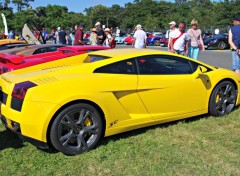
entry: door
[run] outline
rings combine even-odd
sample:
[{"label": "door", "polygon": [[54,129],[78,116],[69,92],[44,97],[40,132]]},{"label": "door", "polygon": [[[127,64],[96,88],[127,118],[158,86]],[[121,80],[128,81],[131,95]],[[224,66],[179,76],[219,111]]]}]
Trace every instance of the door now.
[{"label": "door", "polygon": [[153,56],[146,56],[137,58],[137,64],[139,69],[139,73],[138,92],[149,113],[151,114],[153,118],[162,118],[199,111],[203,110],[206,106],[207,91],[206,88],[206,78],[202,76],[197,76],[196,71],[198,66],[197,63],[175,56],[159,55]]},{"label": "door", "polygon": [[[118,122],[118,126],[130,126],[139,123],[152,120],[152,119],[141,100],[137,92],[137,87],[138,79],[135,59],[128,59],[106,65],[99,68],[94,71],[94,81],[102,82],[98,89],[102,92],[103,98],[105,98],[108,104],[108,108],[114,116]],[[96,58],[91,58],[94,59]]]}]

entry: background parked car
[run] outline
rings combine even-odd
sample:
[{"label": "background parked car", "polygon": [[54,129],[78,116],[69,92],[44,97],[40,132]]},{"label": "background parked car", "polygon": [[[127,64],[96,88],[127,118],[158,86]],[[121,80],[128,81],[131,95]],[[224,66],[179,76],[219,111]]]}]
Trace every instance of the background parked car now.
[{"label": "background parked car", "polygon": [[29,56],[21,56],[9,54],[0,53],[0,74],[2,74],[11,71],[27,67],[44,63],[69,57],[82,54],[87,53],[94,51],[102,50],[111,49],[111,48],[103,46],[69,46],[65,47],[62,47],[57,50],[59,51],[37,54]]},{"label": "background parked car", "polygon": [[123,44],[125,39],[127,36],[127,34],[125,34],[125,35],[117,37],[115,37],[115,40],[117,44]]},{"label": "background parked car", "polygon": [[222,34],[217,34],[209,38],[205,38],[203,39],[204,43],[205,49],[216,49],[223,50],[229,48],[230,48],[230,46],[228,42],[228,35],[224,33],[220,33]]},{"label": "background parked car", "polygon": [[11,54],[26,56],[37,54],[49,52],[57,51],[58,48],[65,46],[66,45],[56,44],[45,44],[43,45],[34,45],[28,46],[17,48],[10,49],[4,50],[3,49],[0,53]]},{"label": "background parked car", "polygon": [[[128,37],[127,37],[124,39],[124,44],[126,44],[126,45],[132,45],[133,42],[133,33],[130,34],[127,34],[128,35]],[[130,36],[129,36],[130,35]]]},{"label": "background parked car", "polygon": [[161,46],[160,45],[160,40],[163,36],[164,35],[158,33],[154,35],[148,35],[147,40],[147,45]]},{"label": "background parked car", "polygon": [[168,45],[168,38],[166,38],[165,34],[160,40],[160,46],[167,47]]}]

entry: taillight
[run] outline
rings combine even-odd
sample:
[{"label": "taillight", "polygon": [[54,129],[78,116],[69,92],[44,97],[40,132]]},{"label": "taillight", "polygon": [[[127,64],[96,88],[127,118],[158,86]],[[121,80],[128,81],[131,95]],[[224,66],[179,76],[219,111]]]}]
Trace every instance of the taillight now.
[{"label": "taillight", "polygon": [[37,85],[31,82],[27,81],[26,82],[22,82],[22,83],[15,84],[12,94],[12,97],[23,100],[24,99],[28,89],[32,88],[33,87],[37,86]]},{"label": "taillight", "polygon": [[8,72],[10,70],[8,68],[4,66],[0,66],[0,74],[2,74]]}]

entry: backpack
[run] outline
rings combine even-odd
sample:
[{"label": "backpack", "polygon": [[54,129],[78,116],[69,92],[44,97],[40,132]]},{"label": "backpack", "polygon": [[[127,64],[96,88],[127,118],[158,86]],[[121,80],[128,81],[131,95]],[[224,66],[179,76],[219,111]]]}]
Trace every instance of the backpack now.
[{"label": "backpack", "polygon": [[112,42],[109,43],[109,45],[111,48],[115,48],[116,46],[116,41],[114,37],[113,36]]}]

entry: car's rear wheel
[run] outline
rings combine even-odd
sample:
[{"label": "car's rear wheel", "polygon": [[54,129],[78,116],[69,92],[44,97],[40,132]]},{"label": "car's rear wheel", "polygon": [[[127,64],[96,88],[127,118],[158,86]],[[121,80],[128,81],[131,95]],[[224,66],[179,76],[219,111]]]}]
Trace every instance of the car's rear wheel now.
[{"label": "car's rear wheel", "polygon": [[222,116],[227,114],[231,112],[233,109],[235,105],[237,96],[236,89],[232,82],[228,81],[224,81],[220,83],[219,83],[214,89],[211,95],[209,105],[209,113],[214,116]]},{"label": "car's rear wheel", "polygon": [[227,49],[226,48],[226,43],[222,41],[220,41],[218,45],[218,49],[221,50]]},{"label": "car's rear wheel", "polygon": [[102,118],[97,110],[92,106],[88,104],[82,103],[78,103],[80,104],[75,104],[68,107],[64,109],[58,114],[53,123],[50,132],[50,138],[53,146],[59,151],[67,155],[76,155],[84,152],[94,148],[99,141],[102,136],[103,130],[103,122]]},{"label": "car's rear wheel", "polygon": [[157,40],[154,42],[154,46],[160,46],[160,42],[161,41]]}]

